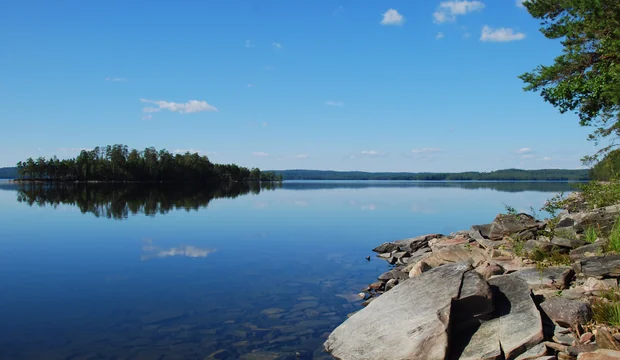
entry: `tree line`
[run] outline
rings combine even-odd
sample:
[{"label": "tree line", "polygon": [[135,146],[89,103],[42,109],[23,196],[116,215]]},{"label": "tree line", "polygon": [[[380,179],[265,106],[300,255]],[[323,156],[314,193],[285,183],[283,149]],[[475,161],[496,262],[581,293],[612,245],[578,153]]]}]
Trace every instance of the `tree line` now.
[{"label": "tree line", "polygon": [[73,181],[116,181],[199,182],[222,183],[249,181],[281,181],[282,179],[273,172],[262,172],[257,168],[250,169],[233,164],[214,164],[206,156],[195,153],[174,154],[164,150],[157,150],[151,146],[141,151],[134,149],[129,150],[126,145],[117,144],[103,147],[96,147],[91,150],[82,150],[77,157],[69,159],[59,159],[55,156],[48,159],[41,157],[34,159],[30,158],[17,164],[17,172],[19,179],[28,180]]},{"label": "tree line", "polygon": [[549,169],[534,170],[507,169],[488,172],[435,173],[409,173],[401,172],[397,173],[387,172],[381,172],[373,173],[369,172],[347,171],[294,170],[275,171],[277,174],[282,176],[286,180],[401,180],[436,181],[585,181],[589,179],[589,173],[587,169],[579,170]]}]

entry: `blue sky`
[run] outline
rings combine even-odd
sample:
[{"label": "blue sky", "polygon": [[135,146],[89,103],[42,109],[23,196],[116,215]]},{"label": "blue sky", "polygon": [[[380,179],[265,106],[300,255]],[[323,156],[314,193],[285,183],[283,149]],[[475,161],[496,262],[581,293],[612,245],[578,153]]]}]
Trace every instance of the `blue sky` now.
[{"label": "blue sky", "polygon": [[524,93],[518,75],[542,63],[548,64],[562,51],[559,43],[544,38],[538,31],[539,25],[515,0],[458,1],[261,0],[247,1],[10,1],[3,3],[0,20],[0,166],[10,166],[30,156],[74,157],[82,148],[121,143],[137,148],[153,146],[171,151],[200,151],[213,161],[272,169],[294,168],[381,171],[485,171],[504,168],[578,168],[581,156],[594,152],[594,146],[585,139],[590,129],[580,127],[574,114],[561,115],[536,93]]}]

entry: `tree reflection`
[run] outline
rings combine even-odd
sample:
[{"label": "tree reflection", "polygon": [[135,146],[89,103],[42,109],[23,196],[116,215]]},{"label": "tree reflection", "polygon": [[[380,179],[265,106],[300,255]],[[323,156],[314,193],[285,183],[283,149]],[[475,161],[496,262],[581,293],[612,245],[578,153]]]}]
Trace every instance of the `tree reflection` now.
[{"label": "tree reflection", "polygon": [[281,185],[274,183],[240,182],[217,186],[186,184],[86,184],[58,183],[28,183],[20,184],[17,188],[17,200],[31,205],[44,206],[72,205],[78,207],[82,213],[90,213],[98,217],[104,217],[119,220],[126,219],[129,215],[142,214],[150,216],[167,213],[172,210],[181,209],[188,211],[206,207],[212,199],[223,198],[235,198],[241,195],[250,194],[257,194],[265,190],[273,190]]}]

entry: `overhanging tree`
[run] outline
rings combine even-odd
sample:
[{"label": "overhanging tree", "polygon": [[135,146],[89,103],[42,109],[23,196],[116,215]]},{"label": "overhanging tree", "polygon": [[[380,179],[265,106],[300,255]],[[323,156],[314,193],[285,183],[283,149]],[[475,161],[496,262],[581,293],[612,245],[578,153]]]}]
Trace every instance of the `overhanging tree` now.
[{"label": "overhanging tree", "polygon": [[604,140],[609,140],[596,154],[585,156],[583,162],[592,163],[616,146],[616,141],[620,135],[620,0],[529,0],[524,3],[528,11],[534,18],[542,20],[540,30],[548,39],[560,39],[564,50],[551,65],[541,65],[532,71],[519,76],[526,83],[525,90],[539,92],[544,99],[562,112],[574,112],[578,115],[582,126],[590,126],[594,128],[588,139],[595,142],[597,146]]}]

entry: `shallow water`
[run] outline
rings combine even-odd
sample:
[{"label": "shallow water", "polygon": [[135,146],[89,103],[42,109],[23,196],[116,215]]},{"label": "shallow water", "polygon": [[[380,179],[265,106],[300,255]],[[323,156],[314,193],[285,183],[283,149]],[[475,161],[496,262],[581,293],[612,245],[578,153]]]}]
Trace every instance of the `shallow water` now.
[{"label": "shallow water", "polygon": [[186,186],[134,186],[24,187],[0,182],[0,359],[330,359],[321,349],[326,335],[361,305],[354,295],[389,267],[386,262],[375,258],[370,249],[383,242],[435,232],[447,233],[468,228],[473,224],[488,223],[508,204],[522,211],[538,208],[555,193],[573,189],[566,183],[392,182],[288,182],[271,189],[239,187],[226,189],[198,189]]}]

